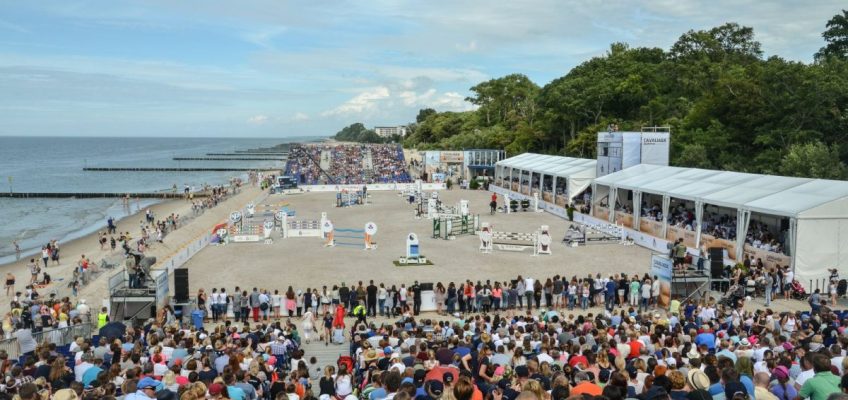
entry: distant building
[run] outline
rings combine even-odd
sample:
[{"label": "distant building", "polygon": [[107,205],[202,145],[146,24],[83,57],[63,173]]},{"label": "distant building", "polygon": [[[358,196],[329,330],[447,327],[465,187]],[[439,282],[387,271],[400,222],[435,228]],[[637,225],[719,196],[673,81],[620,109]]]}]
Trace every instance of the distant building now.
[{"label": "distant building", "polygon": [[374,128],[374,130],[378,136],[386,138],[396,135],[403,137],[406,135],[407,130],[406,126],[378,126]]}]

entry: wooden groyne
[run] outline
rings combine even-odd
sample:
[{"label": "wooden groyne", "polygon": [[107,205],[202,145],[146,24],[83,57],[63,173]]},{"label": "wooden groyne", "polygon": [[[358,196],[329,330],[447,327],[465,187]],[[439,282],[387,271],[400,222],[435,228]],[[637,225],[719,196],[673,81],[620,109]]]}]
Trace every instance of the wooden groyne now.
[{"label": "wooden groyne", "polygon": [[[0,198],[75,198],[79,199],[90,198],[123,198],[128,196],[132,198],[159,199],[182,199],[186,197],[183,193],[163,192],[157,193],[153,192],[139,193],[73,193],[49,192],[45,193],[23,192],[0,192]],[[195,198],[209,196],[204,192],[197,192],[193,194]]]},{"label": "wooden groyne", "polygon": [[251,158],[243,157],[175,157],[171,160],[180,161],[285,161],[287,158],[259,158],[255,157]]},{"label": "wooden groyne", "polygon": [[237,151],[233,153],[206,153],[205,156],[227,156],[236,157],[259,156],[282,156],[284,157],[289,155],[289,152],[241,152]]},{"label": "wooden groyne", "polygon": [[84,167],[84,171],[117,172],[191,172],[229,172],[268,171],[277,171],[280,169],[268,168],[213,168],[199,168],[163,167],[162,168],[156,167]]}]

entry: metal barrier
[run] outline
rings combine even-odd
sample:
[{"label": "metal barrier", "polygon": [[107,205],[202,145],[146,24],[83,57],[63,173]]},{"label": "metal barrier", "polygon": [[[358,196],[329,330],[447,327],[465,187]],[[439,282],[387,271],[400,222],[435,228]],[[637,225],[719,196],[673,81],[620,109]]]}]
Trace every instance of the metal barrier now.
[{"label": "metal barrier", "polygon": [[[95,323],[83,323],[62,328],[46,330],[39,332],[33,332],[32,336],[38,345],[45,342],[54,343],[58,346],[67,345],[74,341],[76,337],[90,338],[96,332]],[[5,350],[11,359],[16,359],[20,357],[21,353],[16,338],[12,338],[0,340],[0,350]]]}]

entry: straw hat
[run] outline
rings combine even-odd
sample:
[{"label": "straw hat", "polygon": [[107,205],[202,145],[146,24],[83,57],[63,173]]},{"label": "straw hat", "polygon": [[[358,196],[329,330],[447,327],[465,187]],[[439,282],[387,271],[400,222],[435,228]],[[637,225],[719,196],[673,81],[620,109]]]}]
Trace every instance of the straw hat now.
[{"label": "straw hat", "polygon": [[373,349],[369,349],[365,354],[364,358],[365,362],[369,362],[378,359],[378,357],[377,352]]},{"label": "straw hat", "polygon": [[710,381],[706,373],[698,369],[691,369],[687,375],[687,382],[692,389],[697,390],[707,390],[710,385]]}]

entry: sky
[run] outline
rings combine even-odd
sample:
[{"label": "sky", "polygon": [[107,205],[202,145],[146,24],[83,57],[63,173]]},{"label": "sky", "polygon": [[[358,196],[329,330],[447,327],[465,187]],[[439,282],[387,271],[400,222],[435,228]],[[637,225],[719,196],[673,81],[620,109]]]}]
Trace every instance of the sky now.
[{"label": "sky", "polygon": [[252,0],[56,1],[0,1],[0,136],[278,137],[333,134],[352,122],[363,122],[367,127],[404,124],[413,121],[419,109],[430,107],[442,112],[474,109],[464,100],[475,83],[513,73],[523,73],[542,86],[584,61],[604,53],[612,42],[668,49],[685,31],[711,28],[730,21],[753,27],[766,57],[773,55],[807,63],[824,43],[821,37],[826,21],[845,7],[844,1],[823,0],[814,2],[725,0],[587,1],[526,0],[516,1],[317,1]]}]

